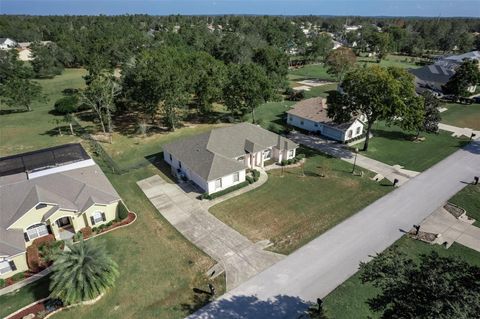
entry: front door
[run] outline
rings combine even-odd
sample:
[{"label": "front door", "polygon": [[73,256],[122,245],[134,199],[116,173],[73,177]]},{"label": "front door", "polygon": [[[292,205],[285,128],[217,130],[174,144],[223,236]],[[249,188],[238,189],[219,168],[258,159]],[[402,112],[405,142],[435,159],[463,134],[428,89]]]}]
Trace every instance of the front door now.
[{"label": "front door", "polygon": [[68,226],[72,223],[70,223],[70,218],[68,217],[63,217],[59,219],[56,222],[59,227],[63,227]]}]

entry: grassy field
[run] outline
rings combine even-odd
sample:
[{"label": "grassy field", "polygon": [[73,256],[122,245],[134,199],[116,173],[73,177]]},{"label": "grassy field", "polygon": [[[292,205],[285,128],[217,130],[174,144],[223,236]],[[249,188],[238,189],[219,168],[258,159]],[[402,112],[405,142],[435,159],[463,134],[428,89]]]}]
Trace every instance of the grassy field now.
[{"label": "grassy field", "polygon": [[[61,116],[54,116],[48,112],[53,111],[53,106],[56,100],[62,97],[62,91],[67,88],[80,88],[85,84],[82,76],[86,74],[83,69],[66,69],[63,74],[52,79],[38,80],[43,90],[42,93],[46,98],[42,101],[37,101],[33,103],[31,112],[25,112],[5,114],[0,115],[0,136],[1,140],[0,149],[0,156],[23,152],[70,142],[79,141],[77,137],[69,135],[66,129],[64,131],[65,135],[59,136],[56,129],[56,124],[52,122],[56,118],[61,119]],[[1,104],[0,111],[6,113],[12,110]]]},{"label": "grassy field", "polygon": [[[309,155],[305,165],[305,177],[301,177],[301,168],[286,169],[283,178],[281,169],[270,171],[268,182],[257,189],[214,206],[210,210],[214,215],[254,241],[268,239],[275,243],[271,250],[282,253],[289,253],[303,245],[390,191],[391,189],[368,179],[369,172],[363,178],[351,175],[351,165],[338,159],[334,159],[306,150],[301,150]],[[325,170],[327,171],[326,177],[319,177]]]},{"label": "grassy field", "polygon": [[476,221],[474,224],[475,226],[480,227],[480,184],[476,185],[469,185],[450,199],[450,202],[459,206],[463,208],[467,211],[467,215],[475,219]]},{"label": "grassy field", "polygon": [[[110,291],[95,305],[77,308],[59,313],[53,318],[90,318],[94,315],[99,318],[182,318],[188,313],[188,309],[193,303],[194,294],[191,290],[195,287],[207,290],[208,280],[204,274],[215,262],[198,250],[165,221],[136,185],[136,181],[160,172],[152,165],[124,175],[108,175],[110,180],[130,209],[138,213],[138,219],[133,225],[110,233],[93,240],[105,241],[109,252],[120,267],[120,276],[117,280],[115,288]],[[0,318],[5,315],[47,294],[48,279],[39,283],[27,286],[14,295],[0,296]],[[220,294],[224,291],[224,277],[220,276],[213,283]]]},{"label": "grassy field", "polygon": [[327,72],[326,67],[322,64],[309,64],[296,70],[290,70],[288,76],[289,80],[297,81],[301,81],[303,79],[317,79],[321,80],[334,81],[335,77]]},{"label": "grassy field", "polygon": [[[389,54],[385,59],[381,60],[380,66],[386,67],[395,66],[393,67],[408,68],[406,69],[413,68],[419,68],[419,66],[414,63],[420,59],[414,57],[415,61],[412,62],[412,57],[399,55],[393,55]],[[357,64],[361,65],[368,64],[378,64],[376,58],[370,57],[357,57]]]},{"label": "grassy field", "polygon": [[[417,171],[423,171],[432,166],[457,150],[466,143],[466,139],[460,139],[452,137],[450,133],[442,131],[437,134],[428,134],[422,133],[421,136],[425,136],[426,140],[422,142],[414,142],[408,139],[409,135],[402,132],[399,128],[394,126],[390,127],[381,122],[374,123],[373,130],[374,137],[370,141],[368,152],[363,152],[362,154],[390,165],[400,165],[407,169]],[[360,142],[359,146],[364,145]]]},{"label": "grassy field", "polygon": [[463,128],[469,128],[477,130],[480,130],[480,104],[465,105],[450,103],[445,105],[448,110],[441,113],[442,121],[440,122],[447,124]]},{"label": "grassy field", "polygon": [[[360,278],[360,273],[357,273],[337,288],[324,299],[325,311],[329,318],[342,319],[375,318],[380,318],[379,314],[371,311],[366,303],[367,300],[377,295],[380,291],[369,284],[362,284]],[[411,239],[407,237],[404,237],[395,243],[398,249],[416,261],[421,254],[427,254],[433,251],[437,252],[440,256],[447,256],[464,260],[472,264],[480,266],[480,253],[455,243],[451,246],[448,250],[439,245],[432,245]]]}]

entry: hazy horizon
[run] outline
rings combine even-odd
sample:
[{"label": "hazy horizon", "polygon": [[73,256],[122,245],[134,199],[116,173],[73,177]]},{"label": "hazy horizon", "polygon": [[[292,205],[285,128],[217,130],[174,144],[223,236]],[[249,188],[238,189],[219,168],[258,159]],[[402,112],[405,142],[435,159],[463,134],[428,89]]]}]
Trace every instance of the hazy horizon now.
[{"label": "hazy horizon", "polygon": [[455,17],[480,18],[480,0],[472,0],[362,0],[358,1],[350,0],[263,0],[259,1],[249,0],[113,0],[0,0],[0,13],[11,15],[109,15],[136,14],[163,15],[173,15],[177,14],[186,15],[281,15],[285,16],[306,15],[335,16],[401,17]]}]

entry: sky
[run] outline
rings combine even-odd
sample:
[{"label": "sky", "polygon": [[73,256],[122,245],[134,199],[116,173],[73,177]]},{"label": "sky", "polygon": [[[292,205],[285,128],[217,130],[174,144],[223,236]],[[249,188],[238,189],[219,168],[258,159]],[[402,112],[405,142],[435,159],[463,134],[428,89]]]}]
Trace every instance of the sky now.
[{"label": "sky", "polygon": [[316,15],[348,15],[371,16],[412,16],[441,17],[480,17],[480,0],[0,0],[0,14],[56,15],[94,15],[103,14],[107,15],[134,14],[166,15],[175,14],[192,14],[196,15],[221,14]]}]

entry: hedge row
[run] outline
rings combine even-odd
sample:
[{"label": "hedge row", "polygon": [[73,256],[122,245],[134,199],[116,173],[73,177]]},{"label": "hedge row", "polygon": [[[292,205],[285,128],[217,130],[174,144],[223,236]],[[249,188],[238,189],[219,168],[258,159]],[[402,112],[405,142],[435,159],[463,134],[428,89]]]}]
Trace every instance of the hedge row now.
[{"label": "hedge row", "polygon": [[210,199],[208,200],[214,199],[221,196],[234,191],[242,188],[249,185],[250,184],[249,181],[245,181],[240,183],[220,191],[211,194],[205,193],[201,195],[201,199]]},{"label": "hedge row", "polygon": [[294,164],[305,158],[305,154],[298,154],[297,156],[291,159],[287,160],[282,160],[281,162],[281,166],[285,166],[289,165]]}]

